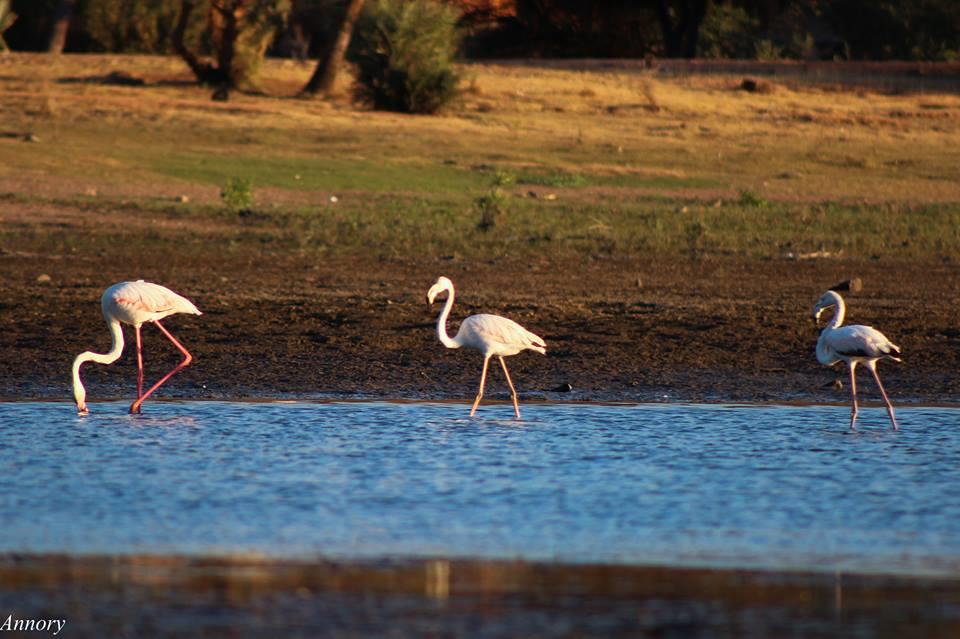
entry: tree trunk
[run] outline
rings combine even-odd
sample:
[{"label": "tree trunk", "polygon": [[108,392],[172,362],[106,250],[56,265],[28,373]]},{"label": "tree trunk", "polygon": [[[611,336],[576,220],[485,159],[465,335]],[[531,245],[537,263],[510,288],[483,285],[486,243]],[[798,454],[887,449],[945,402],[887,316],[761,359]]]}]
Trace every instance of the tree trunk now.
[{"label": "tree trunk", "polygon": [[54,54],[60,54],[64,49],[73,11],[76,4],[76,0],[60,0],[54,13],[53,22],[47,52]]},{"label": "tree trunk", "polygon": [[319,94],[325,96],[330,94],[334,87],[338,71],[342,65],[351,39],[354,26],[364,5],[364,0],[349,0],[344,17],[337,35],[332,44],[318,63],[317,68],[300,94],[311,96]]},{"label": "tree trunk", "polygon": [[184,43],[183,37],[191,15],[195,7],[195,0],[182,0],[180,15],[171,35],[171,39],[174,50],[186,63],[200,83],[210,85],[217,85],[223,82],[222,74],[211,64],[200,60],[193,52],[188,49]]},{"label": "tree trunk", "polygon": [[686,15],[683,22],[685,43],[684,54],[685,58],[691,59],[696,57],[699,37],[699,29],[706,15],[707,9],[707,0],[694,0],[688,4],[689,11]]},{"label": "tree trunk", "polygon": [[17,15],[12,12],[10,0],[0,0],[0,54],[5,54],[9,52],[9,48],[3,37],[3,33],[11,27],[16,21]]},{"label": "tree trunk", "polygon": [[222,77],[222,90],[232,88],[236,85],[233,68],[233,64],[236,52],[236,45],[239,34],[239,20],[244,8],[242,0],[223,0],[219,3],[214,2],[214,8],[220,15],[222,20],[221,24],[217,66]]},{"label": "tree trunk", "polygon": [[699,29],[706,14],[707,8],[707,0],[682,0],[675,16],[671,11],[669,0],[657,0],[657,12],[661,25],[664,41],[666,58],[695,58],[699,35]]}]

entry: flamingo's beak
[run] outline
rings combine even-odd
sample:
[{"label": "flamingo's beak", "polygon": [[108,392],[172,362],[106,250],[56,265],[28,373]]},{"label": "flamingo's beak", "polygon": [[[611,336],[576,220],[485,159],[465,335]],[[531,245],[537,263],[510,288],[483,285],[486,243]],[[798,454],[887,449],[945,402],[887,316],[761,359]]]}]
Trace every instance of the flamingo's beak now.
[{"label": "flamingo's beak", "polygon": [[815,325],[818,329],[820,325],[820,318],[824,310],[826,310],[826,307],[822,307],[818,305],[814,310],[813,319]]}]

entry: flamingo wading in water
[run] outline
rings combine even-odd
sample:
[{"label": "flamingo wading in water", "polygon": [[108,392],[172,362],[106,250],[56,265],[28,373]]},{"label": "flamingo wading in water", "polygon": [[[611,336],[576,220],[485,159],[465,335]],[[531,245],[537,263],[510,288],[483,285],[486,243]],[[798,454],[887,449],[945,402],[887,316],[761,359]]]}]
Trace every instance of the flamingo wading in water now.
[{"label": "flamingo wading in water", "polygon": [[831,366],[843,360],[849,367],[852,398],[852,407],[850,429],[856,430],[855,424],[858,413],[855,372],[857,365],[863,363],[871,372],[883,397],[894,430],[898,429],[893,407],[882,384],[876,369],[877,361],[886,358],[900,362],[901,349],[873,327],[858,325],[841,326],[845,315],[845,304],[841,296],[833,290],[829,290],[819,299],[814,308],[814,319],[818,322],[823,310],[834,307],[833,317],[821,333],[817,343],[816,353],[819,363]]},{"label": "flamingo wading in water", "polygon": [[[138,372],[137,387],[137,400],[130,406],[130,414],[139,413],[142,402],[173,375],[189,364],[193,357],[175,337],[158,320],[177,313],[202,314],[193,303],[176,293],[158,284],[138,280],[118,283],[107,288],[101,298],[102,311],[111,333],[112,343],[110,350],[105,355],[86,351],[75,358],[72,368],[74,397],[79,415],[89,413],[85,402],[86,393],[80,377],[80,368],[86,362],[91,361],[102,364],[111,364],[120,357],[124,347],[124,340],[121,323],[133,325],[136,336]],[[140,326],[148,322],[154,323],[184,356],[182,361],[144,393],[143,388],[143,365]]]},{"label": "flamingo wading in water", "polygon": [[482,352],[484,356],[483,367],[478,394],[473,403],[470,416],[474,415],[484,392],[484,385],[490,358],[497,355],[510,388],[516,419],[520,418],[517,395],[503,357],[514,355],[524,350],[531,350],[544,354],[546,345],[543,339],[508,318],[489,314],[472,315],[463,320],[456,335],[452,338],[447,334],[446,323],[454,302],[455,293],[452,281],[442,275],[427,293],[428,302],[432,304],[437,296],[443,292],[447,292],[447,300],[437,322],[437,334],[441,343],[448,348],[456,349],[464,346],[473,348]]}]

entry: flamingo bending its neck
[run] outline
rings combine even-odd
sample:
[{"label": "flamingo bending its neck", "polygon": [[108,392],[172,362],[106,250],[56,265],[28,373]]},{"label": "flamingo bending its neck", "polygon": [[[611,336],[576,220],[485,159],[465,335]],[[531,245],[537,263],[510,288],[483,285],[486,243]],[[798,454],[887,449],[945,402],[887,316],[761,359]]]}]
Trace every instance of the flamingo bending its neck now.
[{"label": "flamingo bending its neck", "polygon": [[816,322],[824,310],[834,307],[833,317],[821,333],[817,343],[816,353],[819,363],[831,366],[843,360],[849,367],[852,398],[852,407],[850,429],[856,430],[855,424],[858,413],[855,372],[856,366],[862,363],[870,370],[885,402],[894,431],[898,429],[893,407],[882,384],[876,369],[876,362],[885,358],[900,362],[901,350],[880,332],[870,326],[856,325],[841,326],[845,316],[845,303],[839,294],[829,289],[816,304],[813,313]]},{"label": "flamingo bending its neck", "polygon": [[483,366],[479,390],[471,408],[470,417],[474,415],[484,392],[484,386],[489,360],[493,356],[497,356],[505,374],[511,393],[516,419],[520,418],[517,394],[504,361],[504,357],[514,355],[524,350],[531,350],[544,354],[546,345],[543,339],[508,318],[489,314],[472,315],[463,320],[456,335],[452,338],[447,334],[446,323],[454,302],[455,292],[453,282],[442,275],[427,293],[428,302],[432,304],[437,296],[443,292],[447,292],[447,300],[437,322],[437,334],[440,342],[448,348],[454,349],[466,346],[481,351],[484,356]]},{"label": "flamingo bending its neck", "polygon": [[[193,303],[176,293],[158,284],[138,280],[117,283],[106,289],[101,298],[102,311],[111,333],[112,341],[110,350],[103,354],[88,351],[80,354],[74,360],[72,369],[74,397],[79,415],[89,413],[85,402],[86,392],[80,377],[80,367],[86,362],[91,361],[102,364],[111,364],[120,357],[124,347],[124,340],[121,323],[133,325],[136,336],[138,372],[137,387],[137,400],[130,406],[130,413],[139,413],[142,402],[173,375],[191,362],[192,356],[158,320],[177,313],[202,314]],[[184,356],[182,361],[144,393],[143,388],[143,366],[140,327],[145,322],[154,323]]]}]

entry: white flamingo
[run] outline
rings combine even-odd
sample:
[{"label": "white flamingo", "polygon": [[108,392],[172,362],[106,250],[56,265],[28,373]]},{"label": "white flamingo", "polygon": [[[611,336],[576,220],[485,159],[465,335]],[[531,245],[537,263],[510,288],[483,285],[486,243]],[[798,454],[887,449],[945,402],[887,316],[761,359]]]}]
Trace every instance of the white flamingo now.
[{"label": "white flamingo", "polygon": [[428,302],[432,304],[438,295],[447,292],[447,300],[437,322],[437,334],[440,342],[448,348],[456,349],[464,346],[474,348],[482,352],[484,356],[483,367],[479,389],[470,413],[473,416],[483,395],[489,360],[492,356],[497,356],[503,369],[510,388],[516,419],[520,418],[517,395],[503,357],[514,355],[524,350],[532,350],[544,354],[546,345],[543,339],[511,320],[498,315],[482,314],[472,315],[463,320],[455,337],[451,338],[446,331],[446,323],[454,302],[455,293],[452,281],[442,275],[427,293]]},{"label": "white flamingo", "polygon": [[845,303],[839,294],[829,289],[814,306],[814,318],[817,322],[823,310],[834,307],[833,317],[821,333],[817,343],[816,353],[820,364],[831,366],[843,360],[849,367],[852,398],[852,409],[850,425],[851,430],[856,430],[855,424],[858,413],[855,372],[856,366],[862,363],[871,371],[886,404],[889,416],[894,430],[898,429],[893,407],[882,384],[876,369],[877,360],[887,358],[899,362],[900,348],[891,342],[881,333],[872,327],[860,325],[841,326],[845,315]]},{"label": "white flamingo", "polygon": [[[177,313],[202,314],[193,303],[176,293],[160,285],[139,280],[118,283],[107,288],[101,298],[102,310],[113,340],[110,349],[105,355],[86,351],[75,358],[72,369],[74,397],[79,415],[89,413],[85,402],[86,392],[80,378],[80,366],[88,361],[110,365],[120,357],[124,346],[124,340],[121,323],[133,325],[136,335],[138,372],[137,387],[137,400],[130,406],[130,413],[139,413],[142,402],[169,378],[192,361],[192,355],[162,325],[159,320]],[[174,368],[144,393],[143,388],[143,366],[140,328],[146,322],[153,322],[184,356],[183,361]]]}]

